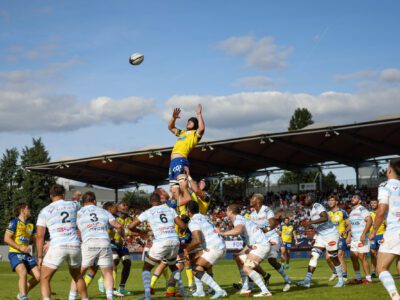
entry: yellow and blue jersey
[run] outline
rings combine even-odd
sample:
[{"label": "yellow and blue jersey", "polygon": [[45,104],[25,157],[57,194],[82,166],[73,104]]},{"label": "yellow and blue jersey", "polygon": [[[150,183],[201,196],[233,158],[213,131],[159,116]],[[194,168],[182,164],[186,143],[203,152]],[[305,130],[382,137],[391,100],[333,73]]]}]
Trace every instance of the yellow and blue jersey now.
[{"label": "yellow and blue jersey", "polygon": [[191,194],[192,200],[197,202],[199,206],[199,212],[204,215],[207,214],[208,209],[210,204],[210,197],[208,193],[204,193],[204,196],[202,197],[198,196],[196,193],[192,192]]},{"label": "yellow and blue jersey", "polygon": [[[34,224],[28,222],[24,222],[22,221],[18,218],[14,218],[9,224],[6,230],[8,232],[13,234],[13,241],[18,245],[25,246],[29,246],[29,245],[32,240],[32,239],[36,234],[36,229]],[[12,253],[20,253],[22,252],[10,246],[9,248],[9,252]]]},{"label": "yellow and blue jersey", "polygon": [[294,232],[294,227],[291,225],[282,225],[281,228],[281,238],[283,243],[292,243],[292,238],[295,231]]},{"label": "yellow and blue jersey", "polygon": [[201,136],[198,135],[197,130],[187,130],[189,131],[177,129],[176,134],[178,138],[173,148],[172,153],[173,154],[179,154],[186,158],[188,158],[188,156],[191,151],[197,144],[200,140]]},{"label": "yellow and blue jersey", "polygon": [[[376,233],[377,236],[382,235],[385,233],[386,228],[386,224],[385,220],[384,220],[381,225],[378,229]],[[376,213],[375,211],[370,211],[371,219],[372,217],[373,224],[375,223]],[[372,225],[370,231],[372,231],[373,227]]]},{"label": "yellow and blue jersey", "polygon": [[335,211],[331,210],[328,212],[329,218],[330,216],[331,221],[335,226],[339,233],[342,238],[346,238],[347,234],[346,233],[346,220],[348,220],[348,215],[346,211],[340,208]]}]

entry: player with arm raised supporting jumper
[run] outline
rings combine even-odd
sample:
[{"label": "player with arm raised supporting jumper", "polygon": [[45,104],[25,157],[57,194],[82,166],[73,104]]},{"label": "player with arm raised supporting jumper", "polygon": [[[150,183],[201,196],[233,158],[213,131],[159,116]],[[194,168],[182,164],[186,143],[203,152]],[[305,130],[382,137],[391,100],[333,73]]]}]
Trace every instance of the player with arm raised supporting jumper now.
[{"label": "player with arm raised supporting jumper", "polygon": [[188,121],[186,130],[176,128],[175,123],[178,118],[180,118],[180,108],[175,108],[172,115],[168,125],[168,128],[178,139],[173,148],[171,155],[171,160],[169,168],[169,179],[171,184],[176,183],[177,178],[179,174],[189,173],[189,164],[188,157],[191,151],[197,144],[201,139],[203,135],[205,130],[205,126],[204,121],[202,115],[202,107],[200,103],[197,107],[196,112],[197,117],[191,117]]},{"label": "player with arm raised supporting jumper", "polygon": [[150,203],[152,207],[144,212],[128,226],[128,229],[134,231],[140,231],[137,227],[143,222],[148,222],[154,234],[155,238],[148,254],[145,259],[142,271],[142,276],[145,295],[143,299],[151,299],[150,283],[151,279],[151,269],[165,259],[172,273],[171,279],[169,280],[178,282],[179,291],[182,296],[187,296],[181,278],[180,273],[176,265],[176,260],[179,248],[179,243],[178,236],[175,230],[175,223],[181,228],[185,228],[186,226],[173,209],[162,204],[159,195],[155,193],[153,193],[150,198]]},{"label": "player with arm raised supporting jumper", "polygon": [[[86,286],[80,271],[82,257],[81,256],[81,250],[77,227],[77,213],[79,209],[79,204],[73,201],[65,201],[65,189],[62,185],[56,184],[50,188],[50,196],[52,203],[42,209],[38,217],[37,224],[37,241],[36,241],[38,256],[38,264],[41,268],[41,272],[40,283],[43,300],[49,300],[51,295],[51,289],[50,282],[53,276],[65,260],[68,263],[71,276],[77,286],[77,289],[81,296],[82,300],[88,300]],[[50,246],[43,259],[43,254],[44,238],[47,227],[50,234]]]},{"label": "player with arm raised supporting jumper", "polygon": [[377,210],[374,224],[371,232],[369,236],[369,240],[374,240],[377,232],[383,222],[386,214],[387,216],[386,223],[387,225],[385,233],[383,237],[383,241],[380,246],[377,259],[377,270],[380,280],[393,300],[399,300],[400,298],[399,294],[392,276],[389,271],[392,262],[400,258],[400,159],[394,159],[390,161],[387,170],[387,176],[388,180],[379,186],[378,195],[379,206]]},{"label": "player with arm raised supporting jumper", "polygon": [[308,268],[307,274],[303,281],[297,282],[297,285],[309,288],[311,285],[311,279],[313,274],[316,269],[319,257],[322,255],[325,249],[329,254],[329,258],[335,267],[338,278],[338,283],[333,287],[344,287],[344,283],[342,269],[338,256],[339,233],[331,221],[325,208],[320,203],[315,203],[311,195],[308,195],[304,201],[305,206],[311,208],[311,220],[304,225],[305,230],[311,226],[312,226],[316,232],[313,243],[313,247],[311,251],[311,257]]}]

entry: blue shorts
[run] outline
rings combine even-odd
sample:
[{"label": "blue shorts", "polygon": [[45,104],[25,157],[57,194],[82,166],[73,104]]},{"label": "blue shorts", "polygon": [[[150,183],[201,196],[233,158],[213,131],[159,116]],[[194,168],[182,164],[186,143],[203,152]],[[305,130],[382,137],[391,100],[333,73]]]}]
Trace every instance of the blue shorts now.
[{"label": "blue shorts", "polygon": [[128,248],[119,246],[114,244],[111,244],[111,246],[112,252],[117,254],[119,258],[121,258],[126,255],[130,255]]},{"label": "blue shorts", "polygon": [[184,174],[184,168],[185,166],[189,167],[189,162],[186,158],[182,157],[177,157],[179,158],[175,158],[170,161],[169,172],[169,180],[176,180],[177,178],[180,174]]},{"label": "blue shorts", "polygon": [[191,243],[192,239],[192,237],[191,233],[189,229],[186,229],[186,235],[183,237],[179,237],[179,241],[180,243],[178,254],[182,254],[184,252],[183,250],[185,249],[187,245]]},{"label": "blue shorts", "polygon": [[383,236],[384,235],[376,235],[373,242],[371,244],[371,249],[375,250],[379,250],[379,248],[382,242]]},{"label": "blue shorts", "polygon": [[346,242],[346,238],[341,238],[339,239],[338,250],[340,250],[344,251],[348,250],[348,247]]},{"label": "blue shorts", "polygon": [[292,248],[292,243],[288,243],[284,242],[283,244],[282,242],[282,247],[289,250]]},{"label": "blue shorts", "polygon": [[15,272],[15,268],[20,264],[24,264],[27,270],[27,272],[30,272],[36,265],[37,267],[37,263],[36,259],[29,254],[23,253],[17,253],[9,252],[8,256],[11,267],[13,272]]}]

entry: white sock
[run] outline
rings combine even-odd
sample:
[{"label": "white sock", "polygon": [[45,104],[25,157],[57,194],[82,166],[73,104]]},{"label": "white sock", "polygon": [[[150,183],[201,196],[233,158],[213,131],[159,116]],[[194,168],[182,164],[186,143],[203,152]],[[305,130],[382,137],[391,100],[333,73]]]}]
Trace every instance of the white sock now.
[{"label": "white sock", "polygon": [[355,271],[356,278],[357,280],[361,280],[362,279],[360,271],[358,270],[359,271]]},{"label": "white sock", "polygon": [[282,264],[279,270],[277,270],[280,274],[284,280],[286,284],[287,283],[290,283],[290,280],[284,269],[284,267]]},{"label": "white sock", "polygon": [[111,299],[112,300],[113,298],[113,290],[106,290],[106,297],[107,299]]},{"label": "white sock", "polygon": [[204,274],[201,279],[201,281],[208,285],[210,287],[215,291],[219,291],[223,290],[221,288],[209,274],[205,273]]},{"label": "white sock", "polygon": [[341,264],[337,265],[339,266],[335,266],[335,270],[338,277],[338,281],[341,282],[343,282],[343,273]]},{"label": "white sock", "polygon": [[142,274],[142,278],[144,286],[145,296],[146,298],[150,297],[150,291],[151,275],[150,271],[143,271]]},{"label": "white sock", "polygon": [[69,296],[68,300],[75,300],[77,295],[77,292],[75,291],[70,290]]},{"label": "white sock", "polygon": [[245,290],[249,290],[249,282],[248,277],[244,271],[242,270],[244,269],[239,269],[240,274],[242,282],[242,289]]},{"label": "white sock", "polygon": [[178,285],[179,290],[181,294],[185,294],[186,293],[185,290],[181,277],[180,271],[178,270],[177,270],[172,273],[173,278],[176,280],[176,281]]},{"label": "white sock", "polygon": [[253,270],[249,275],[249,276],[253,281],[261,290],[264,293],[268,293],[269,291],[265,285],[265,284],[260,274],[257,272]]},{"label": "white sock", "polygon": [[50,297],[44,297],[43,300],[50,300]]},{"label": "white sock", "polygon": [[391,274],[387,271],[384,271],[379,274],[379,278],[382,283],[393,300],[397,300],[400,299],[395,283]]},{"label": "white sock", "polygon": [[196,292],[199,293],[204,293],[204,290],[202,281],[195,276],[194,277],[194,278],[196,286]]}]

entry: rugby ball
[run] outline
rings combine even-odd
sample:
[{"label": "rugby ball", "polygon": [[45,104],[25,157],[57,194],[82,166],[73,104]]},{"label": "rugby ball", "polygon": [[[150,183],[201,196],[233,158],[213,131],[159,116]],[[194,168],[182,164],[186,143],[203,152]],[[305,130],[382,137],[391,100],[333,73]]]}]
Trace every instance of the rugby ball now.
[{"label": "rugby ball", "polygon": [[143,62],[144,58],[144,54],[143,56],[141,53],[134,53],[130,56],[129,60],[130,64],[135,65],[139,65]]}]

